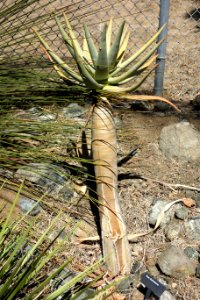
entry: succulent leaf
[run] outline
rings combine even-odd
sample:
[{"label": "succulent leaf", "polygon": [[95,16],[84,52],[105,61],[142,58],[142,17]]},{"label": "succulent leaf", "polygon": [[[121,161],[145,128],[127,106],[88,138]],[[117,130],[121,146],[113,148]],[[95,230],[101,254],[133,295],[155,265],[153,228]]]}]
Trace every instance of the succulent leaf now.
[{"label": "succulent leaf", "polygon": [[101,35],[101,40],[98,54],[96,63],[96,67],[95,78],[97,82],[103,82],[103,83],[107,82],[109,71],[108,64],[107,45],[106,36],[107,38],[107,25],[105,25]]},{"label": "succulent leaf", "polygon": [[115,66],[120,46],[120,42],[121,42],[122,35],[124,28],[125,22],[123,22],[119,28],[114,41],[109,52],[108,57],[108,61],[110,69],[113,69],[114,65]]},{"label": "succulent leaf", "polygon": [[74,56],[74,52],[70,38],[67,34],[62,25],[59,19],[57,18],[59,17],[55,17],[56,22],[57,24],[62,37],[69,51],[72,56],[73,58]]},{"label": "succulent leaf", "polygon": [[86,40],[88,45],[88,50],[89,48],[91,59],[92,57],[93,65],[97,64],[96,63],[96,61],[98,53],[95,45],[90,33],[88,28],[86,24],[84,24],[84,31]]},{"label": "succulent leaf", "polygon": [[113,24],[112,18],[111,18],[108,24],[107,32],[106,36],[107,44],[107,52],[109,53],[111,45],[112,33],[112,22]]},{"label": "succulent leaf", "polygon": [[79,74],[78,74],[69,67],[55,52],[53,52],[49,46],[42,37],[35,29],[34,31],[35,33],[42,44],[47,52],[54,62],[60,66],[65,72],[75,80],[82,84],[83,80]]},{"label": "succulent leaf", "polygon": [[[120,72],[124,69],[130,64],[134,62],[134,60],[137,60],[140,55],[146,50],[150,47],[160,34],[164,28],[165,27],[165,23],[156,34],[142,47],[135,53],[121,64],[111,75],[114,76]],[[163,40],[162,41],[163,43]]]},{"label": "succulent leaf", "polygon": [[134,73],[138,71],[142,66],[142,65],[146,63],[151,56],[152,56],[163,41],[162,39],[161,41],[154,46],[146,55],[135,64],[127,71],[121,74],[120,76],[116,77],[110,77],[108,81],[110,84],[115,85],[113,84],[118,84],[123,81],[130,77],[134,76]]}]

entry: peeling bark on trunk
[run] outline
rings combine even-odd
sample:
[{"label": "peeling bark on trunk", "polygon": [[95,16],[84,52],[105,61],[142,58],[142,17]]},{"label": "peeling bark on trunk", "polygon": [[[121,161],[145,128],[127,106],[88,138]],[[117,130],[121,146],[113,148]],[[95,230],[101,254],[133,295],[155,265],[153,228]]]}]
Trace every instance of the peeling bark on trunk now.
[{"label": "peeling bark on trunk", "polygon": [[101,97],[97,102],[94,108],[92,119],[92,149],[95,172],[97,187],[97,192],[99,204],[99,209],[101,229],[101,233],[103,252],[108,269],[113,276],[121,274],[123,275],[130,273],[130,256],[129,245],[126,231],[126,227],[122,217],[119,200],[117,176],[118,178],[117,165],[117,149],[116,130],[111,106],[106,98]]}]

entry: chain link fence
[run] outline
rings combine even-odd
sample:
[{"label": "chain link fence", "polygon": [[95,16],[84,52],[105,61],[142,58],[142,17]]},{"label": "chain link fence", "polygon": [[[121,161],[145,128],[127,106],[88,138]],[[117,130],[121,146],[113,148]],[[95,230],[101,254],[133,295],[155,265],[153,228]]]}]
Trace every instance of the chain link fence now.
[{"label": "chain link fence", "polygon": [[[39,32],[48,40],[50,46],[66,59],[68,59],[68,54],[58,33],[58,29],[53,17],[56,14],[62,18],[63,11],[66,13],[79,39],[81,40],[82,30],[82,26],[84,22],[88,25],[93,36],[97,41],[103,24],[113,17],[114,31],[124,19],[125,20],[131,32],[128,51],[133,52],[143,45],[158,29],[160,6],[160,0],[153,1],[149,0],[87,0],[83,1],[77,0],[43,0],[33,1],[33,4],[21,9],[18,13],[12,13],[7,19],[0,17],[1,30],[7,33],[3,41],[3,48],[0,41],[0,62],[2,62],[10,57],[17,57],[19,61],[26,63],[41,61],[45,62],[46,58],[39,44],[32,33],[32,27],[36,27]],[[200,1],[188,0],[171,0],[169,18],[167,45],[167,50],[164,87],[164,95],[175,100],[192,100],[200,90],[200,5]],[[154,85],[154,73],[141,88],[148,92],[152,92]],[[3,0],[0,4],[0,11],[4,10],[12,4],[14,0]],[[20,28],[18,33],[13,34],[12,29],[17,26]],[[16,44],[16,40],[21,41]]]}]

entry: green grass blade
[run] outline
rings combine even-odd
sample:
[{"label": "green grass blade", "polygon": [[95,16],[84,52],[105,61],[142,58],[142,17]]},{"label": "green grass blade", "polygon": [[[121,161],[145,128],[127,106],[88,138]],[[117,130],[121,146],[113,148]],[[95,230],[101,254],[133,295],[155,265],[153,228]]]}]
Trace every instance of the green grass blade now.
[{"label": "green grass blade", "polygon": [[95,270],[100,267],[100,266],[103,261],[103,260],[104,259],[100,260],[93,265],[85,269],[86,270],[82,272],[72,279],[71,281],[66,283],[50,295],[47,296],[43,299],[48,300],[52,300],[56,299],[60,295],[69,290],[77,283],[84,279],[87,276]]},{"label": "green grass blade", "polygon": [[17,203],[21,192],[23,187],[23,182],[22,182],[18,190],[15,198],[11,207],[11,209],[10,209],[7,217],[0,232],[0,240],[1,242],[2,238],[4,235],[7,229],[9,221],[10,221],[12,215]]}]

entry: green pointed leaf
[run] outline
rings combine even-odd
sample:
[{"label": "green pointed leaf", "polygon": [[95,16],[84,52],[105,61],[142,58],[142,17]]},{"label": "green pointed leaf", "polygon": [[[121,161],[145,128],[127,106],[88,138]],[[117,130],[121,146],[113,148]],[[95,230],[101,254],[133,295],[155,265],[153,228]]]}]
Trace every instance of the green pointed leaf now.
[{"label": "green pointed leaf", "polygon": [[[66,24],[68,31],[69,36],[70,34],[71,41],[71,45],[75,45],[76,46],[76,50],[81,58],[83,55],[82,50],[76,37],[73,31],[69,21],[67,18],[66,14],[64,12],[64,16]],[[74,46],[73,47],[74,49]]]},{"label": "green pointed leaf", "polygon": [[[113,86],[108,85],[103,88],[103,91],[115,94],[131,92],[131,91],[135,91],[146,79],[155,68],[155,67],[153,68],[142,77],[139,81],[140,82],[138,82],[133,85],[129,87],[125,87]],[[135,80],[135,77],[134,78]]]},{"label": "green pointed leaf", "polygon": [[114,72],[112,72],[111,76],[115,76],[116,75],[124,69],[130,64],[134,62],[134,60],[137,60],[140,55],[147,49],[148,49],[157,38],[163,30],[165,26],[164,24],[157,33],[142,47],[135,53],[121,64]]},{"label": "green pointed leaf", "polygon": [[108,68],[108,63],[107,48],[106,37],[107,29],[107,25],[105,25],[101,35],[101,39],[100,46],[97,58],[96,66],[95,79],[98,82],[103,82],[103,83],[107,82],[109,69]]},{"label": "green pointed leaf", "polygon": [[88,45],[88,50],[89,48],[91,58],[94,66],[95,66],[98,52],[97,51],[96,47],[90,33],[88,28],[86,24],[84,24],[84,31],[86,40]]},{"label": "green pointed leaf", "polygon": [[129,33],[128,31],[126,35],[123,40],[123,41],[120,45],[120,47],[117,58],[117,66],[119,63],[119,66],[122,62],[124,54],[127,48],[129,38],[130,34],[130,30]]},{"label": "green pointed leaf", "polygon": [[67,19],[66,20],[69,30],[69,34],[71,39],[74,50],[75,56],[75,60],[80,73],[83,81],[84,81],[86,88],[91,89],[101,89],[102,87],[102,85],[97,82],[90,73],[87,68],[87,64],[83,59],[83,57],[79,54],[81,54],[79,50],[79,46],[74,38],[74,34],[69,23]]},{"label": "green pointed leaf", "polygon": [[107,47],[107,53],[109,53],[111,45],[112,33],[112,25],[113,21],[112,18],[111,18],[108,24],[107,33],[106,32]]},{"label": "green pointed leaf", "polygon": [[74,79],[78,81],[80,83],[84,82],[83,81],[80,75],[79,75],[68,66],[57,54],[53,52],[49,46],[42,37],[35,29],[34,32],[47,52],[54,62],[60,66],[66,73]]},{"label": "green pointed leaf", "polygon": [[72,56],[73,58],[74,56],[74,52],[71,41],[69,37],[65,31],[60,21],[56,15],[55,19],[59,29],[62,37],[69,51]]},{"label": "green pointed leaf", "polygon": [[[138,69],[132,77],[129,77],[123,81],[118,84],[121,85],[122,85],[127,83],[132,80],[137,78],[140,74],[147,70],[155,61],[157,57],[157,55],[155,55],[147,61],[143,66],[142,64],[142,67]],[[154,67],[155,69],[157,65],[155,65]]]},{"label": "green pointed leaf", "polygon": [[109,52],[108,56],[108,60],[109,68],[111,69],[115,66],[117,57],[118,57],[118,54],[120,46],[122,35],[124,28],[125,22],[123,22],[119,28],[114,41]]},{"label": "green pointed leaf", "polygon": [[162,45],[163,40],[162,40],[157,44],[140,60],[127,71],[121,74],[120,76],[116,77],[110,77],[108,81],[110,85],[119,84],[123,81],[129,78],[130,77],[134,76],[134,75],[148,60],[155,52],[160,45],[161,43]]}]

